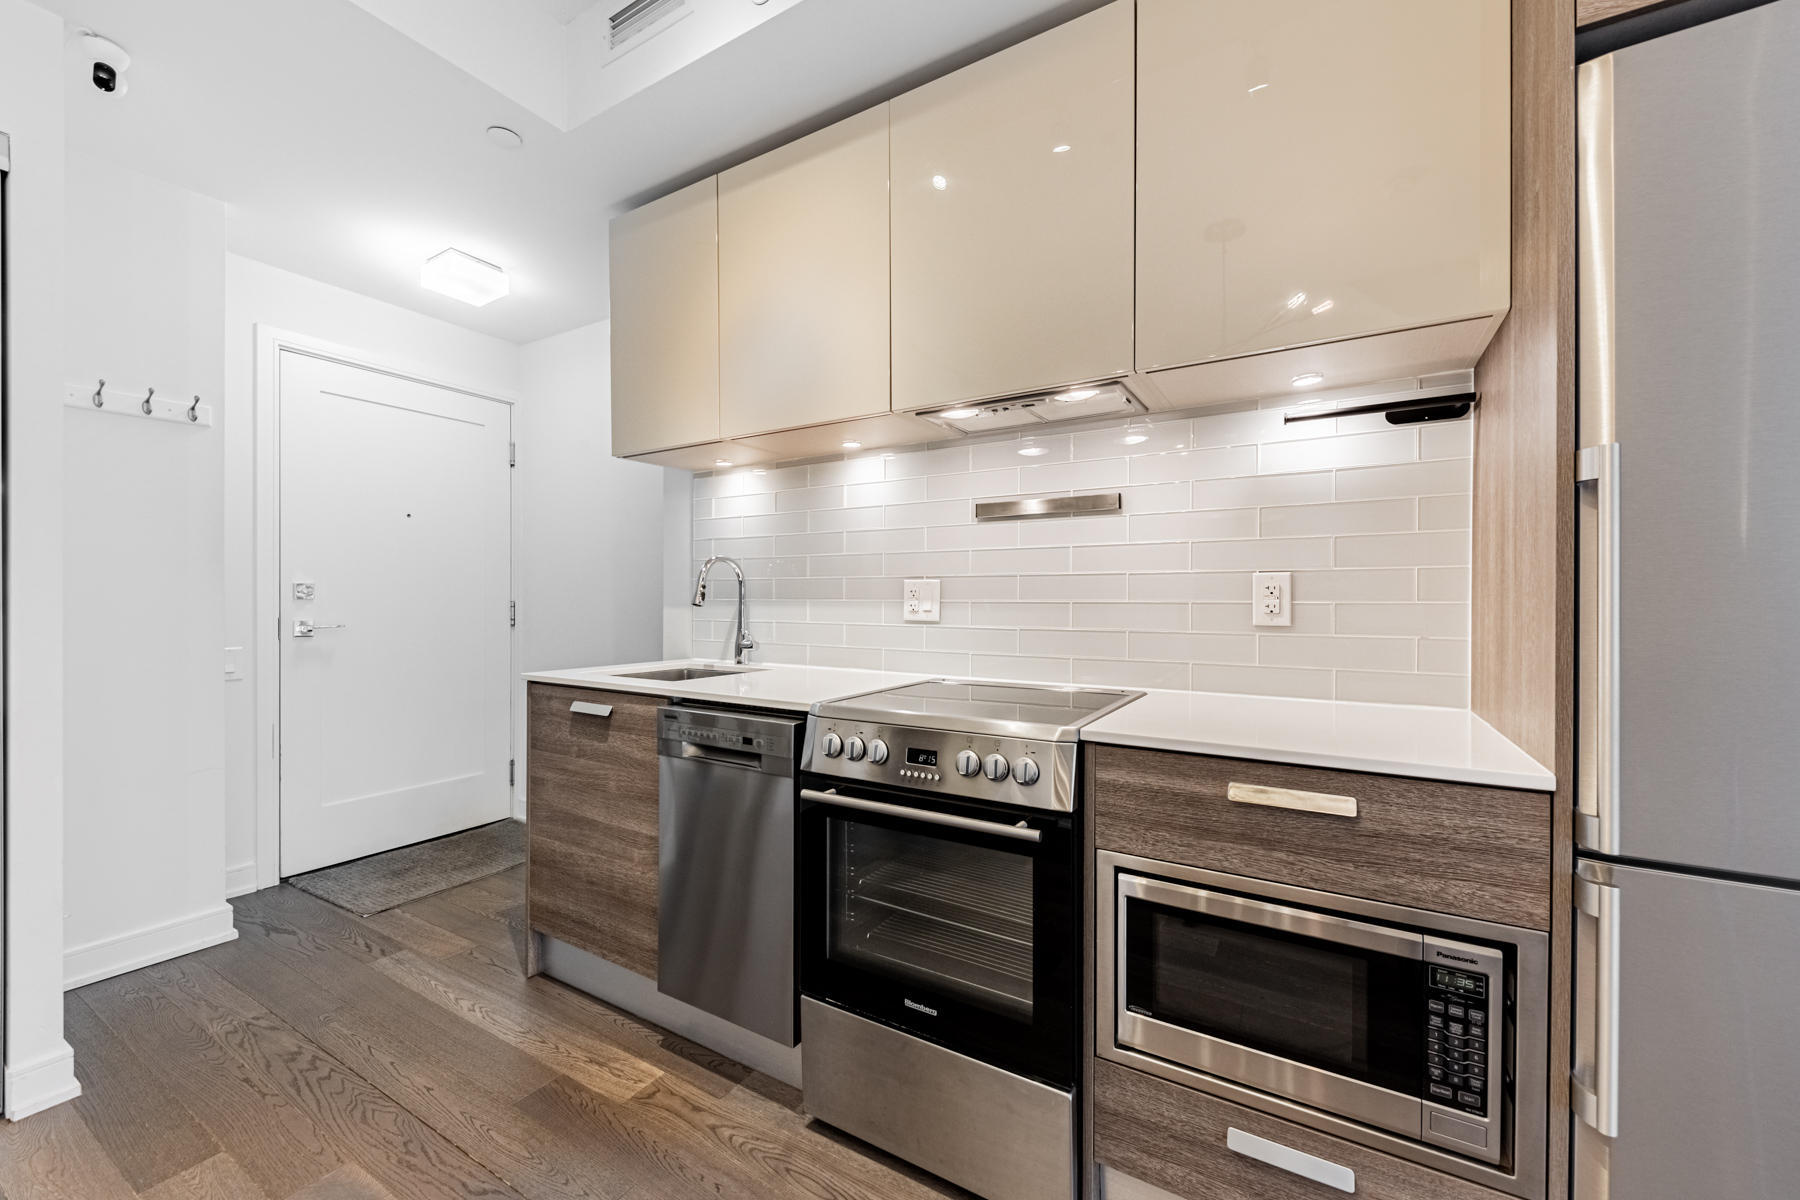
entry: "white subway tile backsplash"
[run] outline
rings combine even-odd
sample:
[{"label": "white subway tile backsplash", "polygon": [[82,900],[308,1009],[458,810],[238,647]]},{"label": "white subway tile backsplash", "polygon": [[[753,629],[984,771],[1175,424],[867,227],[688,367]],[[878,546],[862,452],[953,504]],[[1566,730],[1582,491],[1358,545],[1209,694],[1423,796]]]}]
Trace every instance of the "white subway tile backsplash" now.
[{"label": "white subway tile backsplash", "polygon": [[[1284,401],[1240,411],[1137,421],[1070,433],[1039,433],[694,479],[693,554],[738,556],[748,572],[756,660],[1018,679],[1467,706],[1472,421],[1399,429],[1365,417],[1283,426]],[[1117,490],[1122,513],[1021,522],[975,522],[977,498]],[[1294,571],[1294,625],[1280,629],[1251,625],[1250,576],[1256,570]],[[692,621],[696,652],[729,656],[735,598],[722,591]],[[903,623],[900,581],[911,576],[942,579],[943,603],[938,624]]]},{"label": "white subway tile backsplash", "polygon": [[1405,534],[1349,536],[1336,538],[1336,565],[1343,567],[1454,565],[1467,564],[1470,560],[1470,534],[1464,530]]},{"label": "white subway tile backsplash", "polygon": [[1264,537],[1287,537],[1313,535],[1412,531],[1418,528],[1416,502],[1412,498],[1341,503],[1321,503],[1291,506],[1267,507],[1261,510],[1260,534]]}]

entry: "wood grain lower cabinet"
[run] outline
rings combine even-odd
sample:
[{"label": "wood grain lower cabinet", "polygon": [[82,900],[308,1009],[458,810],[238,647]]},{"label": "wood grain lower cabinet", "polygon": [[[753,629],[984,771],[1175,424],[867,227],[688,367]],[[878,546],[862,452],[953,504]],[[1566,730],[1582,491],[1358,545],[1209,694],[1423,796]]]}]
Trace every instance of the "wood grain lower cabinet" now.
[{"label": "wood grain lower cabinet", "polygon": [[1354,1172],[1355,1196],[1369,1200],[1504,1200],[1504,1193],[1103,1060],[1094,1061],[1093,1133],[1095,1162],[1188,1200],[1327,1200],[1347,1193],[1226,1148],[1230,1129],[1234,1129]]},{"label": "wood grain lower cabinet", "polygon": [[[658,966],[658,780],[656,698],[535,683],[528,688],[528,926],[655,980]],[[570,711],[573,703],[611,707],[608,717]]]},{"label": "wood grain lower cabinet", "polygon": [[[1103,745],[1093,747],[1093,803],[1097,848],[1256,878],[1541,930],[1550,928],[1551,804],[1550,794]],[[1355,817],[1236,802],[1227,796],[1233,784],[1354,798]]]}]

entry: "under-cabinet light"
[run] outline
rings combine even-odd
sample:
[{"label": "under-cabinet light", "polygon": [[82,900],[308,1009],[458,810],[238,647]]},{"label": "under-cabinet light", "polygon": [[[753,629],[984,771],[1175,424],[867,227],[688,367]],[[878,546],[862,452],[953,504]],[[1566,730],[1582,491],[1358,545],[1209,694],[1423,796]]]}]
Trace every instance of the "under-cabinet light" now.
[{"label": "under-cabinet light", "polygon": [[1048,453],[1047,447],[1039,446],[1027,446],[1020,449],[1017,453],[1023,456],[1038,456]]},{"label": "under-cabinet light", "polygon": [[423,287],[478,307],[508,295],[509,285],[505,271],[500,267],[453,248],[448,248],[427,260],[421,270],[420,282]]},{"label": "under-cabinet light", "polygon": [[1098,389],[1090,388],[1077,389],[1056,395],[1054,399],[1062,403],[1074,403],[1089,399],[1098,394]]},{"label": "under-cabinet light", "polygon": [[934,175],[931,181],[933,186],[938,190],[945,190],[947,187],[947,181],[945,177],[941,175]]},{"label": "under-cabinet light", "polygon": [[960,408],[943,412],[937,415],[947,419],[966,419],[980,415],[980,410],[976,408]]},{"label": "under-cabinet light", "polygon": [[861,448],[862,443],[858,441],[845,441],[841,443],[841,447],[848,450],[853,450]]}]

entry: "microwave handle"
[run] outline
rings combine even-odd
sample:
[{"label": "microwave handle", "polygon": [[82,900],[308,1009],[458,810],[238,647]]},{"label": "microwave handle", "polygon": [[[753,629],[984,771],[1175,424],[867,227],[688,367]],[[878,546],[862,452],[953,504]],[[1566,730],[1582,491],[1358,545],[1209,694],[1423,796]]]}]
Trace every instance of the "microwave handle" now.
[{"label": "microwave handle", "polygon": [[1581,917],[1595,921],[1592,1003],[1593,1035],[1589,1063],[1578,1063],[1572,1074],[1573,1103],[1579,1117],[1605,1137],[1618,1137],[1620,913],[1620,889],[1608,883],[1608,873],[1600,864],[1581,862],[1575,881],[1575,904]]},{"label": "microwave handle", "polygon": [[963,817],[803,788],[799,793],[802,799],[845,807],[976,832],[1036,843],[1041,841],[1041,832],[1027,827],[1015,826]]}]

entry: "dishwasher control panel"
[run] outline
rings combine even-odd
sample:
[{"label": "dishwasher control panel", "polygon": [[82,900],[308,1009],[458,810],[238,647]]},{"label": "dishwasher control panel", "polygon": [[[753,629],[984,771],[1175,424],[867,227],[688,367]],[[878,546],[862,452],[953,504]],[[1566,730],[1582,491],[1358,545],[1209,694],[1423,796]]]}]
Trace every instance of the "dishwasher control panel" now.
[{"label": "dishwasher control panel", "polygon": [[664,757],[709,759],[778,774],[792,774],[796,736],[802,727],[797,721],[670,705],[658,710],[658,751]]},{"label": "dishwasher control panel", "polygon": [[808,722],[801,769],[817,774],[1052,811],[1073,811],[1077,743],[1002,737],[925,728],[889,725],[814,715]]}]

